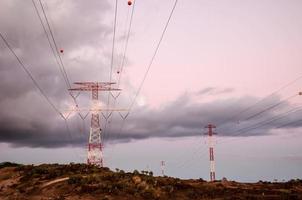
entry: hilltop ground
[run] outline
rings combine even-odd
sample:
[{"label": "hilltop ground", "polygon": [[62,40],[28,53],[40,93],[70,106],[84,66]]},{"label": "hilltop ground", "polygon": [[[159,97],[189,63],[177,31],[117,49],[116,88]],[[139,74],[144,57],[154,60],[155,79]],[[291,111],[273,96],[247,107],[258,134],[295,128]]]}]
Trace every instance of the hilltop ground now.
[{"label": "hilltop ground", "polygon": [[71,164],[67,165],[49,164],[45,164],[37,166],[27,165],[21,165],[6,163],[0,165],[0,200],[11,200],[16,199],[25,200],[29,199],[34,200],[76,200],[80,199],[84,200],[108,200],[115,199],[119,200],[128,199],[208,199],[282,199],[302,199],[302,180],[294,180],[283,183],[271,183],[267,182],[249,183],[241,183],[225,180],[221,181],[209,182],[200,179],[196,180],[182,180],[177,178],[167,177],[153,177],[151,173],[143,171],[142,173],[135,171],[132,173],[126,173],[120,169],[115,172],[111,171],[107,168],[99,168],[82,164]]}]

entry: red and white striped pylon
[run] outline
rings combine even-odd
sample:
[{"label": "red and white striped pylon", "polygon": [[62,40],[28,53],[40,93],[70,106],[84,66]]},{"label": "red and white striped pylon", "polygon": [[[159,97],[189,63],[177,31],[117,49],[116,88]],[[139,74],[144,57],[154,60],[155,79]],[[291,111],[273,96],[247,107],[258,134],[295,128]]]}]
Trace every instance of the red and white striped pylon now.
[{"label": "red and white striped pylon", "polygon": [[216,128],[216,126],[211,124],[208,124],[205,128],[209,129],[208,130],[208,134],[207,132],[208,138],[209,151],[210,167],[210,181],[215,181],[215,168],[214,151],[214,147],[213,136],[215,133],[213,131],[214,128]]},{"label": "red and white striped pylon", "polygon": [[[68,89],[71,91],[87,91],[92,92],[92,102],[91,109],[88,110],[91,112],[91,123],[89,137],[88,145],[87,164],[91,165],[95,165],[101,167],[103,167],[103,149],[102,142],[101,138],[102,138],[101,134],[100,120],[99,113],[101,110],[99,107],[99,92],[108,91],[118,91],[121,89],[113,88],[112,89],[113,82],[75,82],[74,84],[78,86],[78,87]],[[111,109],[107,109],[108,111]]]}]

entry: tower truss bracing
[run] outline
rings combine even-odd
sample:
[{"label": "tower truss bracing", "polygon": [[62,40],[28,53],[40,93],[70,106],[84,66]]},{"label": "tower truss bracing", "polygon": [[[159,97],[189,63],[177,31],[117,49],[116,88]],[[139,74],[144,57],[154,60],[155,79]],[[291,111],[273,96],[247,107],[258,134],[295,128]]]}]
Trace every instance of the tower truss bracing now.
[{"label": "tower truss bracing", "polygon": [[214,131],[212,130],[217,127],[211,124],[208,124],[205,128],[209,129],[208,130],[208,134],[207,132],[208,138],[209,152],[210,168],[210,181],[215,181],[215,167],[214,152],[214,148],[213,135],[217,133],[212,132]]},{"label": "tower truss bracing", "polygon": [[161,172],[162,176],[165,176],[165,161],[161,161],[160,164],[161,168]]},{"label": "tower truss bracing", "polygon": [[121,89],[113,88],[111,86],[116,83],[110,82],[75,82],[74,84],[78,85],[78,87],[76,88],[72,88],[69,90],[74,91],[90,91],[92,95],[91,116],[91,122],[89,135],[88,146],[87,160],[87,164],[96,165],[102,167],[103,167],[103,153],[102,138],[101,136],[102,132],[100,124],[99,107],[99,92],[106,91],[116,91]]}]

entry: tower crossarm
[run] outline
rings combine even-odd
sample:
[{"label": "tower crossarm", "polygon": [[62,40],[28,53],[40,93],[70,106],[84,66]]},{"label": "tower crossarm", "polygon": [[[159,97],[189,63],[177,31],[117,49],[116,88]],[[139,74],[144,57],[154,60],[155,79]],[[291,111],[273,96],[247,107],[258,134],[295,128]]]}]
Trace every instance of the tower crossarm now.
[{"label": "tower crossarm", "polygon": [[117,83],[114,82],[74,82],[74,84],[79,85],[87,85],[85,86],[90,85],[88,86],[93,85],[112,85]]},{"label": "tower crossarm", "polygon": [[78,85],[80,87],[77,87],[69,89],[71,91],[120,91],[120,89],[116,88],[114,88],[111,86],[117,83],[113,82],[75,82],[74,84]]},{"label": "tower crossarm", "polygon": [[105,109],[101,108],[79,108],[75,107],[77,108],[71,108],[73,109],[64,110],[67,112],[93,112],[91,111],[98,112],[110,111],[115,112],[113,111],[120,112],[125,112],[130,110],[128,109],[112,108],[107,108],[109,109],[103,108]]},{"label": "tower crossarm", "polygon": [[[89,136],[88,146],[87,163],[101,167],[103,167],[103,155],[102,136],[101,138],[102,131],[100,121],[100,117],[99,113],[103,111],[111,111],[111,113],[114,111],[125,111],[122,109],[116,109],[108,108],[106,109],[100,108],[99,101],[99,92],[106,91],[119,91],[122,89],[114,88],[111,86],[116,83],[112,82],[75,82],[76,87],[68,90],[73,91],[87,91],[91,92],[91,96],[92,102],[91,108],[87,109],[88,113],[91,113],[91,122]],[[79,112],[85,110],[77,107],[71,111],[77,111]]]},{"label": "tower crossarm", "polygon": [[119,91],[122,89],[115,88],[95,87],[79,87],[77,88],[71,88],[68,90],[73,91],[90,91],[94,90],[101,91]]}]

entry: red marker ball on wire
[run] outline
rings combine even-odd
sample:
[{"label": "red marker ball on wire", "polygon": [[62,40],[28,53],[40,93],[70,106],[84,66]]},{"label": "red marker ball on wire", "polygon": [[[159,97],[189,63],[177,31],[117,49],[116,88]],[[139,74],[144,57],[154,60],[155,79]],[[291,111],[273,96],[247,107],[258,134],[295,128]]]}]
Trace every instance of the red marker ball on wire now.
[{"label": "red marker ball on wire", "polygon": [[60,53],[64,53],[64,50],[62,49],[60,49]]},{"label": "red marker ball on wire", "polygon": [[132,5],[132,1],[129,0],[128,3],[129,6]]}]

